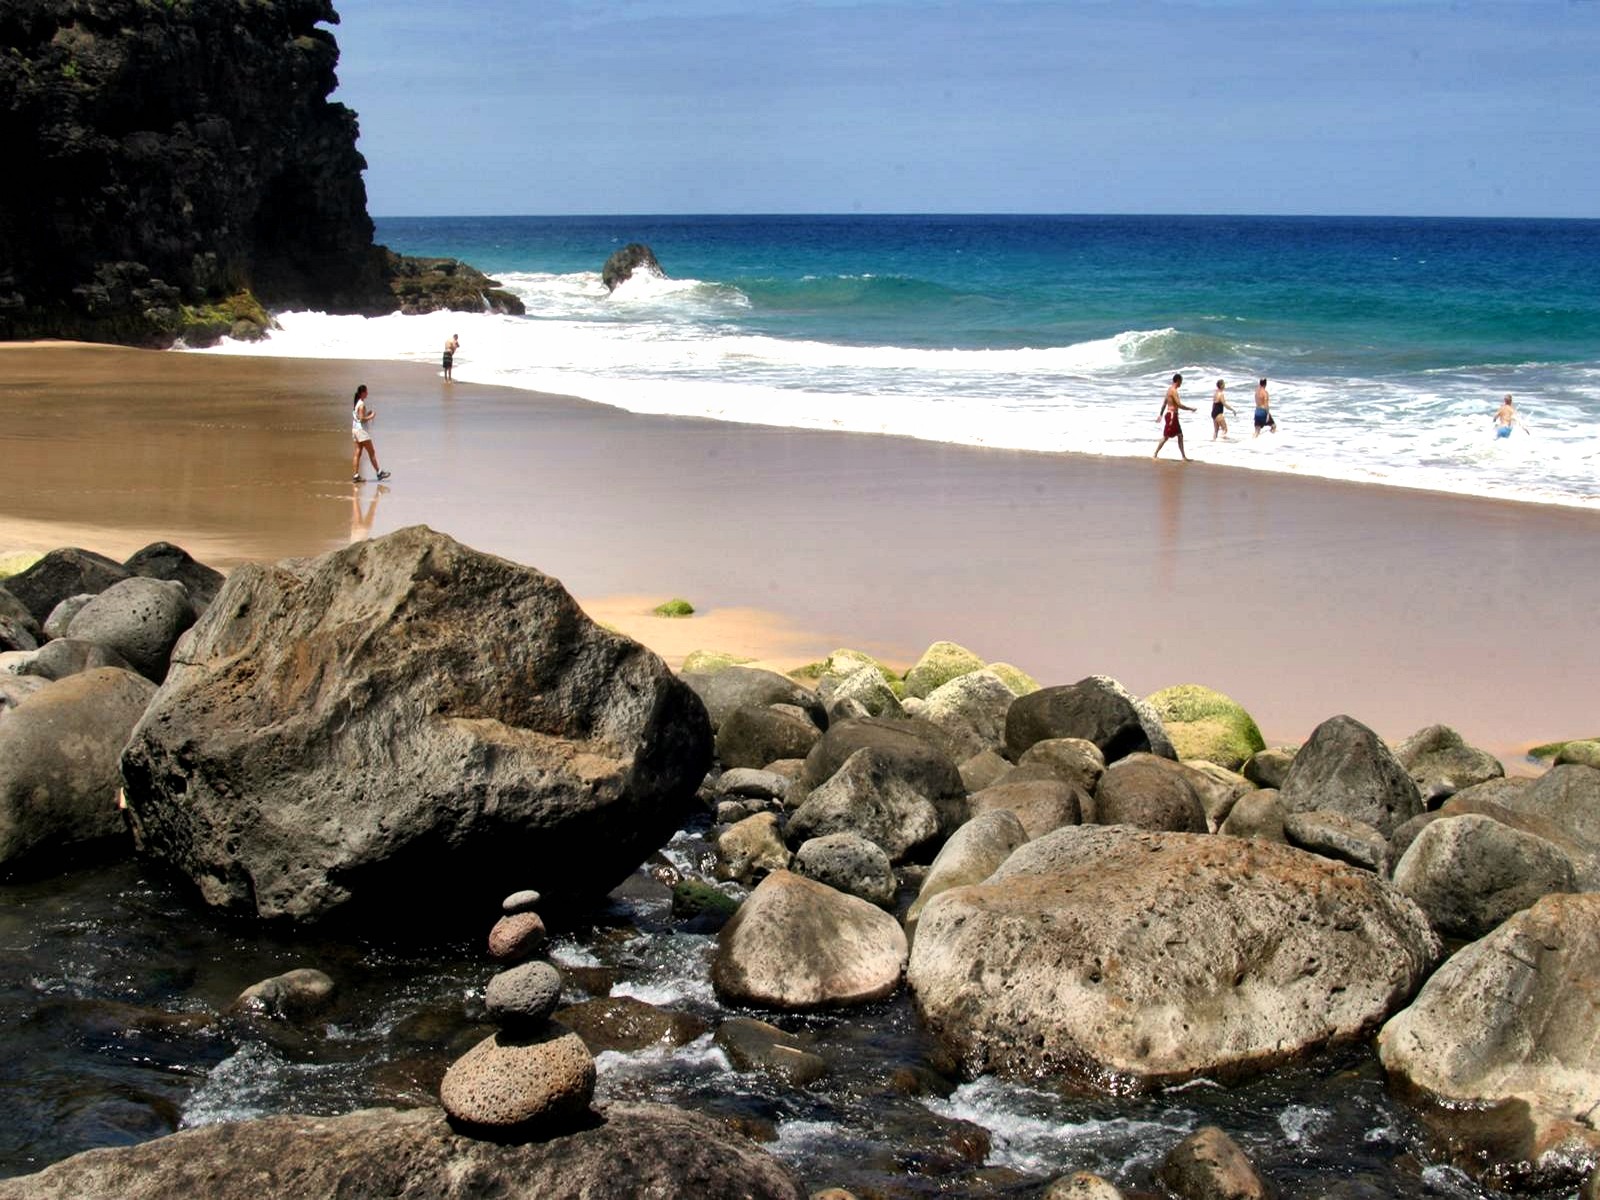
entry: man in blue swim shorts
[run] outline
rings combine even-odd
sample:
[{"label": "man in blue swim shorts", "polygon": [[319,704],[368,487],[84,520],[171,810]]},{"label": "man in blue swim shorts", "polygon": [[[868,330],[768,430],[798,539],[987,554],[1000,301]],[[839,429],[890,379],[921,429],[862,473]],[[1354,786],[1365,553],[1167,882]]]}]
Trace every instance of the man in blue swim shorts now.
[{"label": "man in blue swim shorts", "polygon": [[1255,393],[1254,428],[1254,436],[1258,437],[1264,427],[1276,433],[1276,423],[1270,411],[1270,400],[1267,387],[1267,378],[1260,378]]},{"label": "man in blue swim shorts", "polygon": [[1494,416],[1494,425],[1497,438],[1510,438],[1514,427],[1521,425],[1526,433],[1526,427],[1522,425],[1514,406],[1512,396],[1508,393]]}]

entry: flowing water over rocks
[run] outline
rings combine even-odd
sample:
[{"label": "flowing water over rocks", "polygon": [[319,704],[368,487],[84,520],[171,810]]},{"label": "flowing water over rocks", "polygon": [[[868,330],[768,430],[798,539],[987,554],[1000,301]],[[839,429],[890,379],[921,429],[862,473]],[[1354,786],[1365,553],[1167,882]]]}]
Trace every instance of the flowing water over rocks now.
[{"label": "flowing water over rocks", "polygon": [[[1366,1182],[1374,1196],[1475,1198],[1497,1195],[1442,1163],[1413,1112],[1389,1095],[1374,1053],[1361,1046],[1228,1089],[1205,1078],[1139,1098],[1082,1097],[988,1077],[963,1083],[941,1072],[942,1055],[922,1028],[904,990],[888,1000],[846,1012],[783,1015],[719,1005],[710,982],[716,934],[700,920],[672,917],[670,884],[680,878],[710,880],[715,857],[708,818],[698,817],[579,924],[552,927],[551,956],[566,980],[565,1004],[610,994],[694,1015],[714,1026],[734,1014],[767,1020],[787,1031],[828,1066],[824,1077],[805,1085],[759,1071],[736,1071],[710,1031],[679,1047],[618,1050],[596,1046],[599,1103],[653,1101],[695,1109],[734,1124],[788,1164],[810,1190],[843,1185],[863,1196],[1036,1196],[1046,1180],[1071,1171],[1093,1170],[1127,1189],[1158,1190],[1154,1174],[1172,1145],[1208,1123],[1226,1128],[1285,1196],[1323,1196],[1338,1181]],[[199,909],[186,887],[137,863],[80,870],[49,881],[0,885],[0,1019],[9,1050],[0,1066],[0,1176],[31,1172],[81,1149],[137,1143],[183,1127],[276,1113],[338,1114],[376,1105],[432,1105],[446,1065],[486,1035],[484,937],[497,912],[450,943],[418,948],[260,930]],[[307,1024],[220,1016],[244,987],[302,965],[325,970],[338,984],[331,1008]]]}]

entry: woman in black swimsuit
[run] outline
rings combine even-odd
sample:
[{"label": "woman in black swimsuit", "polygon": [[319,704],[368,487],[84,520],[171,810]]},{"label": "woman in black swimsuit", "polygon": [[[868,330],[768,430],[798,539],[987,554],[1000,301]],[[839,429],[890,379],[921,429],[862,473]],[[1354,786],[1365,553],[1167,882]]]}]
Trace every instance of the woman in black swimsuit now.
[{"label": "woman in black swimsuit", "polygon": [[1238,412],[1225,400],[1225,380],[1219,379],[1216,384],[1216,388],[1211,408],[1214,429],[1213,440],[1220,434],[1227,438],[1228,428],[1223,411]]}]

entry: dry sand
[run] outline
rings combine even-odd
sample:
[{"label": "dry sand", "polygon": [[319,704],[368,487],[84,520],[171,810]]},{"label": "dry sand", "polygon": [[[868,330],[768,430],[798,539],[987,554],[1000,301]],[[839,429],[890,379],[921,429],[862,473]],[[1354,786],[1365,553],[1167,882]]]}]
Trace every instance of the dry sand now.
[{"label": "dry sand", "polygon": [[[1599,513],[1266,475],[1193,464],[998,451],[897,439],[633,415],[574,399],[445,382],[421,365],[210,357],[95,347],[1,346],[0,551],[76,544],[122,557],[152,540],[173,540],[214,565],[314,553],[417,522],[559,577],[595,616],[648,643],[673,663],[697,646],[793,665],[847,644],[905,664],[943,637],[1055,683],[1108,672],[1140,694],[1177,682],[1203,682],[1239,699],[1273,741],[1301,740],[1320,719],[1344,711],[1394,739],[1439,720],[1501,755],[1531,743],[1593,732],[1600,649],[1591,629]],[[357,381],[370,385],[377,453],[395,477],[382,487],[350,483],[349,405]],[[691,599],[700,615],[675,622],[649,616],[650,606],[675,595]]]}]

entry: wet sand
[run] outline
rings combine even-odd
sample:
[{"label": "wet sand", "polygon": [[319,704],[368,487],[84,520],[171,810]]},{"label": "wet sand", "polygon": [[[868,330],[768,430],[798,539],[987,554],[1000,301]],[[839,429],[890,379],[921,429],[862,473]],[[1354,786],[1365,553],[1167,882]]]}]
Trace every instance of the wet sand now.
[{"label": "wet sand", "polygon": [[[1528,744],[1593,732],[1600,649],[1590,627],[1600,513],[1242,472],[1204,465],[989,450],[886,437],[769,428],[629,414],[579,400],[457,383],[422,365],[229,358],[90,347],[0,346],[1,551],[77,544],[121,557],[155,539],[173,540],[214,565],[309,554],[418,522],[560,578],[593,614],[676,660],[697,646],[793,665],[847,644],[907,664],[932,640],[948,638],[1056,684],[1103,671],[1143,694],[1176,682],[1201,682],[1228,692],[1252,711],[1270,741],[1300,741],[1321,718],[1347,712],[1392,739],[1441,721],[1502,756]],[[394,476],[385,486],[350,483],[349,399],[357,382],[370,385],[378,457]],[[700,615],[675,622],[648,615],[651,605],[676,595],[692,600]]]}]

